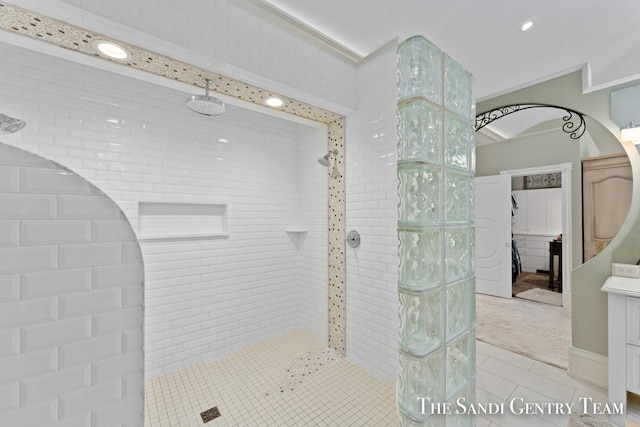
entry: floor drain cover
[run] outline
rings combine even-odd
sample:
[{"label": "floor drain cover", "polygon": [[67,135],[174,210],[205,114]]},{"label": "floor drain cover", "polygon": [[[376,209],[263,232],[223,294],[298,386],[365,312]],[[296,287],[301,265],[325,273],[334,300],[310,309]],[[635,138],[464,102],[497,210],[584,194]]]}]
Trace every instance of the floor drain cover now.
[{"label": "floor drain cover", "polygon": [[217,407],[212,408],[205,411],[200,414],[204,423],[206,423],[220,416],[222,416],[221,415]]}]

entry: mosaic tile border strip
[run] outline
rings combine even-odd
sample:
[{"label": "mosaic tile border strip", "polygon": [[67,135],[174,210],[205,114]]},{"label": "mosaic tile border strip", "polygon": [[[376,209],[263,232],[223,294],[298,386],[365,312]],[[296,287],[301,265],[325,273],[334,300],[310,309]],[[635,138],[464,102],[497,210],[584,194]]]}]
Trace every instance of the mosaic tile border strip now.
[{"label": "mosaic tile border strip", "polygon": [[[325,124],[328,128],[328,150],[339,150],[336,159],[339,170],[344,177],[345,153],[345,117],[338,114],[205,69],[106,36],[8,4],[0,3],[0,29],[47,42],[74,51],[114,62],[136,69],[199,87],[204,89],[203,79],[207,78],[212,80],[211,91],[223,94],[264,107],[263,101],[275,95],[284,101],[283,106],[278,109],[289,114]],[[344,247],[346,203],[345,198],[345,178],[330,179],[331,168],[327,170],[327,176],[329,187],[328,210],[328,243],[329,250],[328,287],[329,291],[328,310],[329,323],[328,328],[329,346],[343,355],[346,354],[346,255]],[[93,50],[91,41],[101,39],[116,42],[130,51],[133,55],[128,62],[119,62],[100,56]]]},{"label": "mosaic tile border strip", "polygon": [[[340,360],[345,358],[335,350],[331,348],[323,348],[325,349],[313,350],[305,353],[293,360],[287,369],[287,372],[283,380],[272,393],[277,394],[282,394],[293,391],[306,379],[323,369],[331,366]],[[272,394],[268,392],[264,396]]]}]

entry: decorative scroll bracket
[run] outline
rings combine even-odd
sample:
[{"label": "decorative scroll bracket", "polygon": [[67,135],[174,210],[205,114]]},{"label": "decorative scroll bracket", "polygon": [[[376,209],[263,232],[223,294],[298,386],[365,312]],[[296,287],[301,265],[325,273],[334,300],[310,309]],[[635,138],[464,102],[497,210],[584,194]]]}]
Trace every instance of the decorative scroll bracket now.
[{"label": "decorative scroll bracket", "polygon": [[565,111],[567,114],[561,118],[565,122],[562,126],[562,130],[569,135],[571,139],[579,139],[585,133],[586,129],[585,115],[574,110],[554,105],[544,104],[516,104],[499,107],[494,109],[480,114],[476,116],[475,127],[476,132],[496,120],[519,111],[535,108],[553,108]]}]

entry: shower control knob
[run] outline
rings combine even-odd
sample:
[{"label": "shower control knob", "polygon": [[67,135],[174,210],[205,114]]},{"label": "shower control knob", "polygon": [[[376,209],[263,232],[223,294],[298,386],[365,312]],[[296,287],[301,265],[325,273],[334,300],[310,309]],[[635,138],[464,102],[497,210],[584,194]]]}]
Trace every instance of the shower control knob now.
[{"label": "shower control knob", "polygon": [[351,248],[355,248],[359,247],[360,243],[360,236],[358,232],[354,230],[351,230],[347,235],[347,243]]}]

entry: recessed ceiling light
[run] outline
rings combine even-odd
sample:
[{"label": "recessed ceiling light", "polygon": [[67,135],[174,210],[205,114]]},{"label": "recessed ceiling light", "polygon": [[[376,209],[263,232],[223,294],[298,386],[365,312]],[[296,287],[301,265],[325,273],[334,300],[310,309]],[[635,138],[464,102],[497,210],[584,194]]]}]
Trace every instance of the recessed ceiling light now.
[{"label": "recessed ceiling light", "polygon": [[276,107],[281,107],[284,103],[282,99],[275,97],[270,97],[265,100],[265,102],[268,106],[278,108]]},{"label": "recessed ceiling light", "polygon": [[529,20],[525,22],[524,22],[521,27],[521,31],[525,32],[526,31],[530,30],[533,27],[534,23],[533,21]]},{"label": "recessed ceiling light", "polygon": [[113,42],[108,41],[104,40],[94,40],[91,45],[101,54],[110,58],[118,60],[124,60],[130,58],[132,55],[128,50],[121,46]]}]

